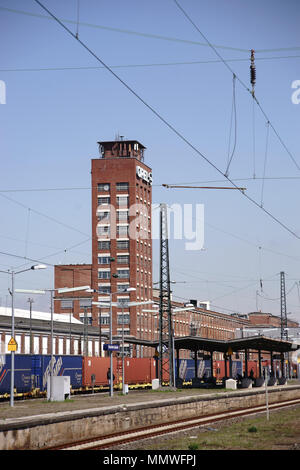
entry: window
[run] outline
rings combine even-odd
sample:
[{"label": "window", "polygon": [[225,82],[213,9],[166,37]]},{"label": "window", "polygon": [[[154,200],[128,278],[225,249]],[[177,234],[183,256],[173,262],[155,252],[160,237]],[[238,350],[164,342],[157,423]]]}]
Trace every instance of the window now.
[{"label": "window", "polygon": [[79,304],[81,309],[82,308],[91,308],[92,304],[92,299],[80,299]]},{"label": "window", "polygon": [[118,277],[121,278],[129,278],[129,269],[122,269],[118,270]]},{"label": "window", "polygon": [[125,283],[123,284],[118,284],[117,287],[117,292],[120,293],[125,291],[130,287],[129,284]]},{"label": "window", "polygon": [[105,205],[110,204],[110,198],[109,196],[107,197],[98,197],[98,205]]},{"label": "window", "polygon": [[129,240],[124,241],[120,240],[118,240],[117,243],[117,249],[121,250],[125,249],[129,249]]},{"label": "window", "polygon": [[110,184],[108,183],[98,183],[97,187],[98,191],[98,192],[105,191],[110,191]]},{"label": "window", "polygon": [[129,255],[118,255],[117,258],[117,264],[129,264]]},{"label": "window", "polygon": [[129,183],[127,182],[120,182],[116,184],[116,187],[117,191],[126,191],[124,190],[128,191],[129,189]]},{"label": "window", "polygon": [[128,234],[128,226],[126,225],[122,225],[124,226],[117,226],[117,235],[122,236],[126,236],[127,238]]},{"label": "window", "polygon": [[110,241],[98,241],[98,249],[101,250],[110,250]]},{"label": "window", "polygon": [[85,315],[80,313],[80,319],[82,322],[83,323],[87,325],[92,325],[92,316]]},{"label": "window", "polygon": [[97,215],[97,217],[98,221],[102,221],[106,219],[108,223],[110,220],[110,212],[106,211],[102,212],[99,212]]},{"label": "window", "polygon": [[127,297],[125,297],[121,296],[123,297],[118,297],[117,299],[117,303],[119,308],[123,308],[122,307],[127,309],[128,308],[128,304],[130,300],[129,296]]},{"label": "window", "polygon": [[119,211],[117,214],[117,220],[120,221],[125,221],[127,222],[129,218],[128,213],[128,211]]},{"label": "window", "polygon": [[98,256],[98,264],[110,264],[110,260],[111,260],[110,256]]},{"label": "window", "polygon": [[101,294],[109,294],[111,291],[111,287],[110,285],[107,285],[103,286],[98,286],[98,293]]},{"label": "window", "polygon": [[130,324],[130,314],[128,313],[124,313],[124,317],[122,314],[118,315],[118,319],[117,320],[118,324],[125,324],[123,325],[128,324],[126,325]]},{"label": "window", "polygon": [[109,325],[110,323],[110,317],[108,316],[99,315],[99,324],[104,325]]},{"label": "window", "polygon": [[119,207],[128,207],[128,196],[117,196],[117,203]]},{"label": "window", "polygon": [[98,236],[105,236],[103,235],[109,236],[110,234],[110,226],[104,226],[98,225],[97,228],[97,232]]},{"label": "window", "polygon": [[61,303],[61,309],[72,309],[73,307],[73,301],[71,300],[62,300]]},{"label": "window", "polygon": [[110,271],[98,271],[98,279],[110,279]]}]

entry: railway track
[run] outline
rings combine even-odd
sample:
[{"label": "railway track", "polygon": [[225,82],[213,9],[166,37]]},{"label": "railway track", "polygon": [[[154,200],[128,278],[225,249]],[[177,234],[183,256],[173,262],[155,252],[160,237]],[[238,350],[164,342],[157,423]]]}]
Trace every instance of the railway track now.
[{"label": "railway track", "polygon": [[[176,432],[218,422],[229,419],[261,413],[266,411],[266,405],[262,405],[253,407],[240,409],[206,416],[201,416],[193,418],[188,418],[164,424],[149,426],[145,427],[113,434],[61,445],[49,448],[46,450],[100,450],[108,449],[117,445],[131,443],[140,440]],[[268,409],[272,410],[300,404],[300,399],[293,399],[269,404]]]}]

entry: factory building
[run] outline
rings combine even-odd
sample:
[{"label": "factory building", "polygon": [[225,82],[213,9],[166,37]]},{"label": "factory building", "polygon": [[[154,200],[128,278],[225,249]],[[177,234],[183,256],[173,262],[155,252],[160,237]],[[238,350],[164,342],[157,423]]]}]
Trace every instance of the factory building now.
[{"label": "factory building", "polygon": [[[100,158],[91,159],[91,181],[92,193],[91,197],[92,223],[92,257],[91,264],[81,265],[55,266],[55,288],[88,285],[92,287],[93,293],[82,292],[72,301],[72,294],[61,296],[62,300],[55,303],[55,311],[59,313],[70,311],[79,319],[85,319],[90,325],[99,326],[104,334],[109,332],[110,309],[105,304],[111,301],[121,306],[112,308],[112,327],[113,335],[118,335],[124,330],[125,335],[147,339],[153,339],[155,318],[146,329],[141,323],[142,311],[152,299],[152,247],[151,224],[152,189],[152,170],[144,161],[145,148],[139,141],[119,139],[112,141],[98,142]],[[134,302],[141,305],[128,307],[129,302]],[[93,302],[101,302],[101,306],[93,305]]]}]

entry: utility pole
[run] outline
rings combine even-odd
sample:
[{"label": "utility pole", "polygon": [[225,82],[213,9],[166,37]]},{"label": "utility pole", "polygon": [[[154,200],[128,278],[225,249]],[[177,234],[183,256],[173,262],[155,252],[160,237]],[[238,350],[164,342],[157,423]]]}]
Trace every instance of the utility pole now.
[{"label": "utility pole", "polygon": [[169,256],[168,241],[167,204],[160,204],[160,282],[159,331],[159,374],[160,386],[162,386],[163,381],[164,371],[169,371],[169,382],[170,386],[175,386],[174,365],[174,338],[171,303],[170,284]]},{"label": "utility pole", "polygon": [[[285,274],[284,272],[280,272],[280,290],[281,312],[281,340],[288,340],[287,318],[286,298],[285,281]],[[289,360],[288,353],[284,353],[284,363],[285,376],[288,377],[289,375]]]},{"label": "utility pole", "polygon": [[32,332],[32,305],[34,302],[35,301],[31,298],[28,298],[28,301],[30,305],[30,354],[33,354],[33,349]]}]

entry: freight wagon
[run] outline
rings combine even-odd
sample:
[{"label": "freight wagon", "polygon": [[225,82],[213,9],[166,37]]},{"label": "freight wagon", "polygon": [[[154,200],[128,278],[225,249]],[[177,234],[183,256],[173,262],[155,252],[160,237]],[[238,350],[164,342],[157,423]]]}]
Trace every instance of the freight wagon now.
[{"label": "freight wagon", "polygon": [[[53,376],[70,376],[70,381],[72,393],[108,390],[108,370],[110,366],[110,357],[88,357],[72,355],[53,355]],[[14,388],[16,397],[37,396],[45,396],[47,388],[47,379],[50,375],[50,365],[51,355],[46,355],[15,354],[15,367]],[[125,381],[130,389],[152,387],[152,379],[158,378],[158,361],[153,358],[132,358],[124,357]],[[195,371],[195,361],[191,359],[180,359],[178,368],[175,360],[175,377],[181,379],[184,385],[190,385],[194,376],[202,379],[211,377],[211,365],[210,360],[205,359],[198,359]],[[10,393],[11,361],[11,354],[0,355],[0,398],[7,399]],[[214,360],[213,365],[213,375],[217,382],[222,382],[222,378],[230,375],[229,368],[229,361],[227,361],[227,373],[225,373],[225,364],[223,360]],[[122,385],[122,358],[113,356],[114,387],[121,389]],[[245,374],[245,362],[238,360],[232,360],[232,376],[236,378]],[[253,369],[253,377],[259,377],[258,361],[248,361],[248,376]],[[279,366],[274,360],[274,374],[278,377]],[[262,367],[270,366],[270,361],[262,361]],[[168,384],[168,373],[164,377],[164,383]]]},{"label": "freight wagon", "polygon": [[[47,380],[50,375],[50,369],[51,355],[42,355],[16,354],[14,362],[14,388],[17,394],[25,395],[30,393],[34,390],[36,391],[45,392],[47,388]],[[53,376],[70,376],[70,381],[72,388],[76,389],[82,387],[82,357],[72,355],[53,355]],[[11,354],[1,355],[0,362],[0,396],[4,396],[10,393],[11,367]]]}]

